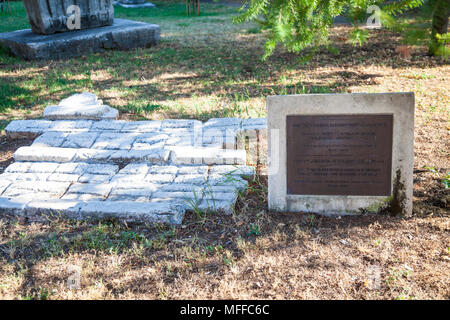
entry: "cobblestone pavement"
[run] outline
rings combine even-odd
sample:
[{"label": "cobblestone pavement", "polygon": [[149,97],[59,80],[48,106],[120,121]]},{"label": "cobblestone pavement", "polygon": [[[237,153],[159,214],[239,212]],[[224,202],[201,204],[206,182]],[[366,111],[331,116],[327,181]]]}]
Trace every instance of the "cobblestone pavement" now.
[{"label": "cobblestone pavement", "polygon": [[[69,120],[14,120],[5,128],[9,138],[36,137],[32,145],[19,148],[14,155],[15,161],[0,176],[0,213],[21,215],[31,219],[38,219],[44,214],[63,214],[71,218],[104,218],[115,217],[129,221],[162,222],[172,224],[181,224],[186,210],[210,210],[231,213],[239,192],[246,192],[247,186],[246,177],[252,177],[255,173],[254,167],[245,164],[265,163],[264,138],[266,134],[266,119],[213,118],[204,123],[196,120],[128,121],[114,120],[87,120],[83,118],[97,114],[99,119],[105,119],[101,115],[102,109],[108,116],[115,113],[94,98],[99,114],[84,93],[76,99],[65,99]],[[52,105],[51,110],[60,119],[65,115]],[[86,116],[79,110],[87,110]]]}]

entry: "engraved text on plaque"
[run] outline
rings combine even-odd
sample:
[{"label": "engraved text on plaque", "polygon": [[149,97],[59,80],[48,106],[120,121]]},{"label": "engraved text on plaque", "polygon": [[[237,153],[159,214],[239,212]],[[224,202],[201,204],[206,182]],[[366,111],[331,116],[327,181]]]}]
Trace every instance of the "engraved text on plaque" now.
[{"label": "engraved text on plaque", "polygon": [[393,129],[393,115],[309,115],[287,116],[286,124],[287,136],[287,193],[301,195],[348,195],[371,196],[391,196],[392,141]]}]

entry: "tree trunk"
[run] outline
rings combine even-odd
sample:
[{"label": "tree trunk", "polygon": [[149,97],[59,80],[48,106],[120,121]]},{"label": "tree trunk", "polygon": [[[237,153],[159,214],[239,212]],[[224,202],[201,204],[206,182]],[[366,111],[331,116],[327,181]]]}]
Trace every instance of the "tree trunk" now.
[{"label": "tree trunk", "polygon": [[431,42],[429,48],[429,54],[434,55],[437,49],[444,44],[440,44],[437,40],[436,35],[439,34],[444,34],[448,32],[448,28],[450,11],[450,4],[449,0],[437,0],[433,12],[432,23]]}]

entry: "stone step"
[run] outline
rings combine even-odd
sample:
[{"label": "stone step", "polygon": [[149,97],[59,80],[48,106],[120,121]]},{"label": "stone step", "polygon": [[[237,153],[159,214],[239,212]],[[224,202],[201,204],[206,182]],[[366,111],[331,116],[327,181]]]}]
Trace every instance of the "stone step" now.
[{"label": "stone step", "polygon": [[81,201],[77,200],[49,199],[43,200],[39,199],[13,198],[0,197],[0,213],[8,215],[16,215],[28,218],[32,221],[41,220],[47,215],[60,215],[72,219],[77,219],[79,220],[88,218],[95,219],[116,218],[130,222],[163,223],[178,225],[182,223],[186,209],[181,203],[175,202],[171,199],[164,201],[146,202],[124,201]]},{"label": "stone step", "polygon": [[18,149],[14,154],[14,160],[19,161],[46,162],[79,162],[77,161],[104,163],[111,162],[120,162],[125,163],[145,161],[154,164],[162,164],[173,163],[179,165],[183,164],[230,165],[244,165],[246,162],[246,154],[245,150],[231,150],[214,148],[202,147],[197,148],[193,147],[175,147],[167,149],[162,148],[147,150],[109,150],[101,149],[45,147],[37,146],[25,146]]}]

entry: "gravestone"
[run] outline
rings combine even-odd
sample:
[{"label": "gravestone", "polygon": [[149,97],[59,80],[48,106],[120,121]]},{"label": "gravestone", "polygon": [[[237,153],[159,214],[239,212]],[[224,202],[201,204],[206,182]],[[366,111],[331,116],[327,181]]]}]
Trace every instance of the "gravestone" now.
[{"label": "gravestone", "polygon": [[388,211],[394,214],[408,215],[412,214],[414,116],[414,93],[359,94],[330,94],[279,96],[272,96],[267,99],[269,140],[269,208],[276,211],[293,212],[312,212],[330,215],[340,215],[370,212],[374,213]]}]

